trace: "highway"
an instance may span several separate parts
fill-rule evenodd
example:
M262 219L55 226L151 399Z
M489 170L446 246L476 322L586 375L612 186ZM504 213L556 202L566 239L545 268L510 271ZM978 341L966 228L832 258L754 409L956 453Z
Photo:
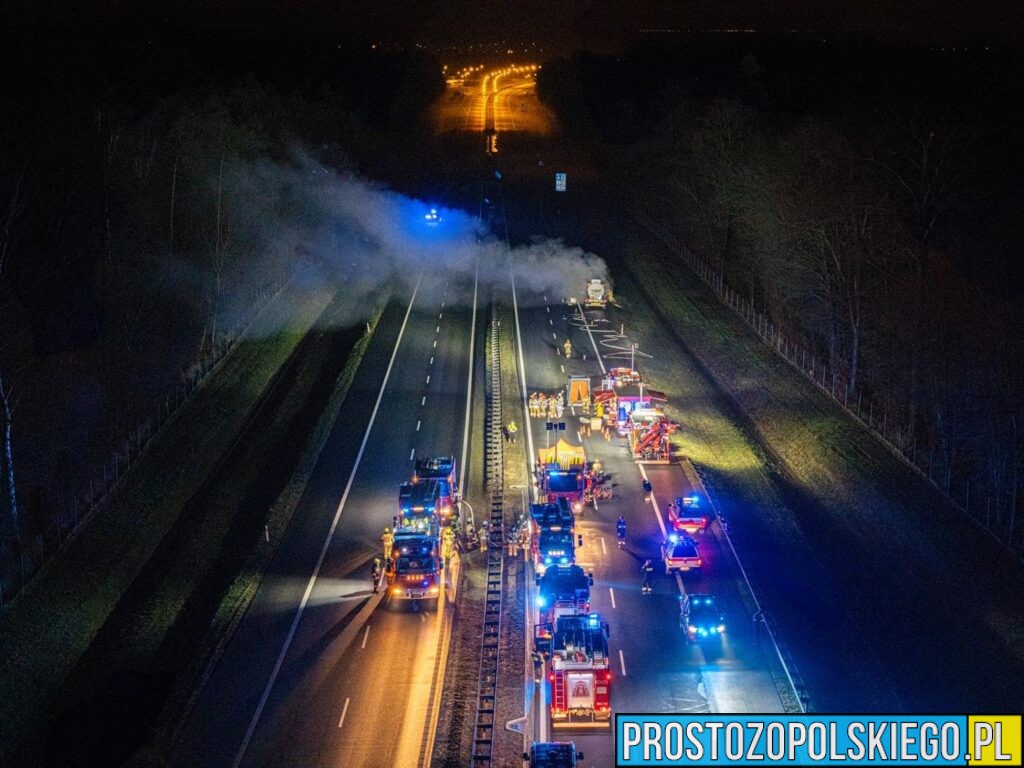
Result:
M414 458L442 454L462 455L480 448L466 427L475 285L449 285L441 278L425 276L387 309L272 565L196 701L169 764L180 766L420 766L430 746L450 624L450 604L443 598L438 611L411 611L408 604L371 591L368 560L379 550L378 537L397 510L398 485L412 474Z
M614 484L614 497L584 511L577 525L585 540L577 562L596 577L591 592L592 610L601 614L610 625L609 653L613 672L611 700L614 712L780 712L784 710L753 629L753 622L737 587L741 577L736 562L722 545L720 531L711 530L699 537L704 566L700 577L666 576L660 568L660 549L666 522L663 511L669 500L683 491L683 474L677 466L637 465L632 459L625 439L615 436L608 443L598 433L580 438L577 415L565 410L566 440L583 443L589 459L599 458ZM582 312L564 304L561 296L519 294L519 315L527 390L553 394L564 388L567 374L590 375L596 385L605 368L628 364L629 338L619 337L616 311L588 310L584 324ZM681 591L715 593L725 610L728 634L719 646L687 643L677 621ZM531 720L533 731L526 740L574 740L586 756L588 767L613 766L613 740L610 728L550 728L543 694L535 697ZM640 590L640 566L646 557L655 561L654 595L642 596ZM543 419L529 420L534 448L544 447L547 433ZM621 513L628 524L627 547L619 551L614 523ZM642 486L644 472L653 484L653 501L645 503ZM566 336L573 342L573 358L567 361L560 353ZM531 589L529 615L536 618Z

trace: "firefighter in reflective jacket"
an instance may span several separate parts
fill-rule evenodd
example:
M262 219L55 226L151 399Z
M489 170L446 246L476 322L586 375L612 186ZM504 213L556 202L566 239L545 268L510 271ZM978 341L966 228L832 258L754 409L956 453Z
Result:
M651 560L647 558L641 568L642 581L641 586L642 590L642 594L652 594L652 585L651 581L654 568Z
M566 339L563 346L566 359L571 358L572 350L572 344L570 340Z
M516 423L513 419L507 426L507 430L509 437L509 441L511 444L515 444L517 440L517 436L518 428Z
M380 538L380 541L383 546L384 556L385 561L390 560L392 548L394 541L394 537L389 527L386 527Z

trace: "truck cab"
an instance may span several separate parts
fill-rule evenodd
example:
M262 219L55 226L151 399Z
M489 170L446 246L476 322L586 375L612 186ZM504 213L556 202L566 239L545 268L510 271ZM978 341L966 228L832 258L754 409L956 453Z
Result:
M443 563L440 556L438 538L434 535L422 534L414 532L400 532L395 536L390 562L387 569L388 591L392 599L413 600L436 600L440 594Z
M610 293L604 281L599 278L591 278L586 287L586 295L583 302L585 307L590 308L605 308L610 298Z
M542 577L547 569L556 565L566 566L576 564L576 547L577 543L572 532L564 530L547 530L543 529L534 537L533 554L535 572Z
M672 534L662 545L662 554L666 575L675 572L688 572L699 573L703 562L698 552L697 542L689 536L679 536Z
M445 501L450 498L450 492L445 485L445 481L436 479L427 479L412 483L405 483L400 486L398 520L395 526L400 529L410 529L423 532L432 532L438 522L444 522L451 514L451 505Z
M538 613L535 629L535 649L539 651L542 646L550 639L552 628L560 616L590 613L590 588L593 584L593 575L586 573L577 565L554 565L546 570L545 574L537 580L539 588L536 602Z
M578 751L575 744L571 742L536 742L531 745L530 752L523 752L523 760L528 762L530 768L576 768L584 757L583 753Z

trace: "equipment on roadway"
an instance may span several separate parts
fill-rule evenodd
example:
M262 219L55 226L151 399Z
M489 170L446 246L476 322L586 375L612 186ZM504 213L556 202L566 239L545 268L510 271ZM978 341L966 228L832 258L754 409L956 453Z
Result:
M680 626L686 633L688 641L703 641L722 638L726 631L726 626L723 615L719 609L714 594L693 594L680 597Z
M578 751L574 743L570 742L537 742L532 744L529 752L523 752L522 759L529 762L529 768L576 768L579 760L584 759L584 754Z
M570 375L567 380L566 393L566 401L569 406L582 406L589 400L591 393L591 382L589 376L574 375Z
M635 462L645 464L666 464L671 462L671 444L668 436L675 432L676 427L661 411L648 408L638 408L629 413L627 426L630 448Z
M689 536L679 537L673 533L662 545L662 554L666 575L675 572L690 572L699 573L702 566L702 561L699 555L697 542Z
M561 616L555 622L549 639L537 641L536 650L548 657L548 681L550 688L550 713L553 726L587 722L591 723L610 722L611 715L610 700L611 676L608 652L608 625L598 613L585 615Z

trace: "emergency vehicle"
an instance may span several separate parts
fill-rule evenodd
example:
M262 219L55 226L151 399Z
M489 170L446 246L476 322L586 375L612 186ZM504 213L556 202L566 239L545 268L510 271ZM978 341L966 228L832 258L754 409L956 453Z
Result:
M399 512L396 524L396 529L436 533L439 521L444 515L442 481L431 479L413 483L404 483L400 486L399 499Z
M702 561L698 551L697 541L688 536L679 537L673 533L662 545L662 556L666 574L674 572L690 572L699 573L702 565Z
M557 618L550 629L550 638L536 642L536 650L548 658L548 675L550 714L554 727L579 723L610 723L611 715L610 700L611 674L608 650L608 625L598 613L583 615L566 615Z
M393 599L412 600L414 609L418 607L421 600L436 601L440 595L443 563L437 536L407 530L396 533L389 563L386 570L389 596Z
M700 507L700 497L694 493L690 495L676 498L673 503L669 505L668 516L670 524L675 531L689 534L704 533L708 524L708 518L702 514Z
M559 499L555 502L530 504L531 556L537 576L543 575L546 569L553 565L567 565L575 563L575 548L582 544L582 537L575 539L575 518L566 499Z
M559 438L555 446L538 450L537 481L540 491L540 499L545 502L556 502L560 499L566 499L574 512L580 512L589 497L585 455L582 445L574 445Z
M574 743L570 742L538 742L531 745L530 752L523 752L522 759L528 762L530 768L576 768L580 764L576 761L584 760L584 754L578 751Z
M567 566L557 565L547 569L543 577L537 577L538 593L536 600L537 618L534 628L535 647L544 644L550 639L552 629L559 616L588 614L590 610L590 588L593 584L593 574L584 572L582 568L575 565Z
M720 639L727 632L724 617L718 606L715 595L711 594L693 594L681 596L680 601L680 625L686 633L688 640L700 642L709 640Z

